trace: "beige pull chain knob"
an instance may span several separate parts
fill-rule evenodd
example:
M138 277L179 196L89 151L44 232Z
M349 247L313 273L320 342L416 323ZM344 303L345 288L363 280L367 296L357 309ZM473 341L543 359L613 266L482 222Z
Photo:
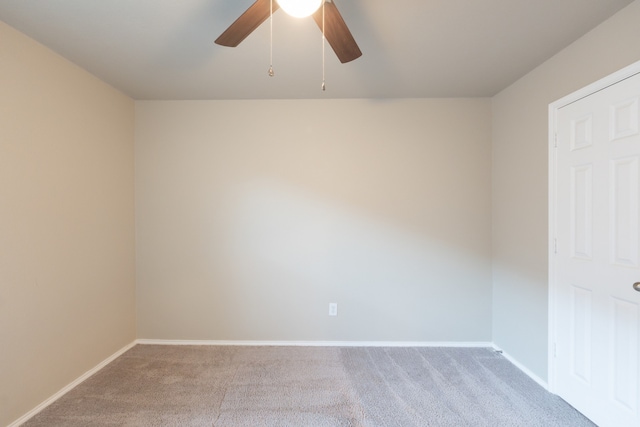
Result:
M638 292L640 292L640 282L637 282L633 284L633 288Z

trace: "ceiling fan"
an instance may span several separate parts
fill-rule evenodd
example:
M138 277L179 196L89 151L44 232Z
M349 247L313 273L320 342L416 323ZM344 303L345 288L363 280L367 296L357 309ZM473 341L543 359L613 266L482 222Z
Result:
M324 26L324 36L336 54L341 63L346 63L354 60L363 55L337 8L333 0L322 0L317 2L319 7L313 14L314 19L322 32ZM223 46L236 47L274 12L282 7L286 11L283 0L262 0L256 0L247 10L216 39L215 43ZM324 10L324 24L323 21L323 8Z

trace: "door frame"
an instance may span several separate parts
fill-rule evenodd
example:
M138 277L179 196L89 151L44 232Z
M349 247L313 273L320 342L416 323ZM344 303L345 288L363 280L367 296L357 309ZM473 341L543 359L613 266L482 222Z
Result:
M556 302L557 284L555 280L556 266L556 241L557 219L556 215L557 179L557 157L556 153L557 141L557 119L559 109L588 96L640 73L640 60L628 66L578 90L550 104L549 108L548 163L548 247L548 376L547 380L548 390L555 394L557 389L556 376L557 371L555 363L556 321Z

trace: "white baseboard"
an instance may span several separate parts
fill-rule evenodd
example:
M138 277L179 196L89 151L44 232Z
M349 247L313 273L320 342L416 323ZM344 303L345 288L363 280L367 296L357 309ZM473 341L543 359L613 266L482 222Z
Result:
M549 387L548 382L544 380L535 374L530 370L523 365L510 355L506 353L501 349L494 344L492 344L494 349L502 354L502 356L514 365L533 380L541 386L546 390L549 391Z
M148 339L138 339L135 343L143 345L182 345L205 346L295 346L318 347L443 347L476 348L490 348L494 347L492 342L407 342L385 341L271 341L227 340L170 340Z
M24 423L30 419L74 388L96 373L117 358L136 345L135 341L116 352L107 358L75 380L47 399L30 411L7 426L8 427L17 427Z

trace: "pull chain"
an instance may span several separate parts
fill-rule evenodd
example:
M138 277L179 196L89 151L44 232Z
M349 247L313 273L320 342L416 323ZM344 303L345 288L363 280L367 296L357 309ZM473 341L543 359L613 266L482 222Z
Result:
M271 0L270 3L270 66L268 72L268 76L273 77L274 76L274 72L272 64L273 64L273 0Z
M322 7L322 91L326 91L325 78L325 47L326 43L325 32L325 1L323 0Z

